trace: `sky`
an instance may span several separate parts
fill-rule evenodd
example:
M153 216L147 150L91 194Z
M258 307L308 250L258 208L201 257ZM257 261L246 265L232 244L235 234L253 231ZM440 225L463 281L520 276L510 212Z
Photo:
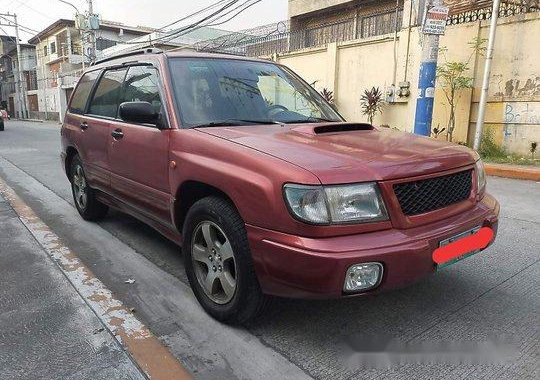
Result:
M158 28L216 2L218 0L94 0L94 12L100 14L102 19L107 20L121 22L127 25L134 26L140 25ZM16 13L20 24L38 31L42 30L60 18L73 18L74 12L73 8L57 0L0 0L0 13ZM263 0L228 23L220 26L219 28L236 31L284 20L287 18L287 0ZM87 8L87 0L68 0L81 11ZM20 39L25 42L33 36L25 32L20 32ZM14 35L13 28L2 26L5 31ZM194 18L187 21L193 22L198 19ZM190 24L187 22L178 25L180 26Z

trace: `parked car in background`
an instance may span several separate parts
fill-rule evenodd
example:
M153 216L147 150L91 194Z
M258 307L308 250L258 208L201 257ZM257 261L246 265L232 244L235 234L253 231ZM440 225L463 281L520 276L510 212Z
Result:
M267 61L219 55L148 50L104 60L87 70L74 90L62 128L62 161L70 181L77 210L85 220L100 220L110 206L135 216L182 246L186 272L197 299L208 313L222 322L243 323L255 317L267 303L268 296L303 298L333 298L365 295L405 286L447 265L484 249L493 242L497 230L499 203L486 191L485 171L478 155L466 147L360 123L348 123L311 87L286 67Z

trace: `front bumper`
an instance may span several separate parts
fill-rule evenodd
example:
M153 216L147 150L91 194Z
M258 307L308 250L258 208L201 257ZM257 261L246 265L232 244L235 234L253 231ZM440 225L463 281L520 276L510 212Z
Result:
M469 229L479 226L491 227L496 235L499 212L499 203L487 193L473 208L457 215L433 223L406 229L392 229L355 235L329 238L306 238L247 225L248 237L255 267L263 293L292 298L337 298L352 295L343 293L343 286L347 269L354 264L369 262L381 262L384 268L383 278L379 286L371 291L356 294L370 294L406 286L417 281L435 271L436 267L432 255L439 242Z

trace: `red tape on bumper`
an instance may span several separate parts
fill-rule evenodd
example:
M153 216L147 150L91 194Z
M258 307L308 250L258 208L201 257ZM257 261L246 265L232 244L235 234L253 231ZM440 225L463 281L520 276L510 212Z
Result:
M492 229L488 227L483 227L476 233L472 235L456 241L445 246L439 248L434 251L433 256L434 262L440 265L466 254L474 251L484 249L490 244L494 237L494 233Z

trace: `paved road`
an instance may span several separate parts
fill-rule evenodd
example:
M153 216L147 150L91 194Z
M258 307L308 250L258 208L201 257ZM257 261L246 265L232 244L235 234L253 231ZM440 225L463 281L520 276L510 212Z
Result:
M539 358L540 267L539 263L540 209L540 183L489 178L489 190L501 201L502 213L497 242L488 250L444 270L409 288L374 297L332 301L308 301L276 300L266 316L247 329L234 329L219 325L204 315L187 287L179 249L143 224L121 213L111 213L107 220L97 225L81 221L73 207L68 183L58 164L59 130L57 125L8 122L6 132L0 132L0 175L34 210L124 303L135 308L139 317L159 337L196 377L201 379L314 378L320 379L379 378L407 379L412 378L466 378L528 379L540 377ZM361 368L357 359L347 362L339 348L345 339L364 335L394 338L415 346L452 341L464 345L469 342L508 341L516 351L509 360L490 365L459 364L442 360L433 364L412 364L394 365L389 368ZM135 278L136 284L124 284L126 278Z

